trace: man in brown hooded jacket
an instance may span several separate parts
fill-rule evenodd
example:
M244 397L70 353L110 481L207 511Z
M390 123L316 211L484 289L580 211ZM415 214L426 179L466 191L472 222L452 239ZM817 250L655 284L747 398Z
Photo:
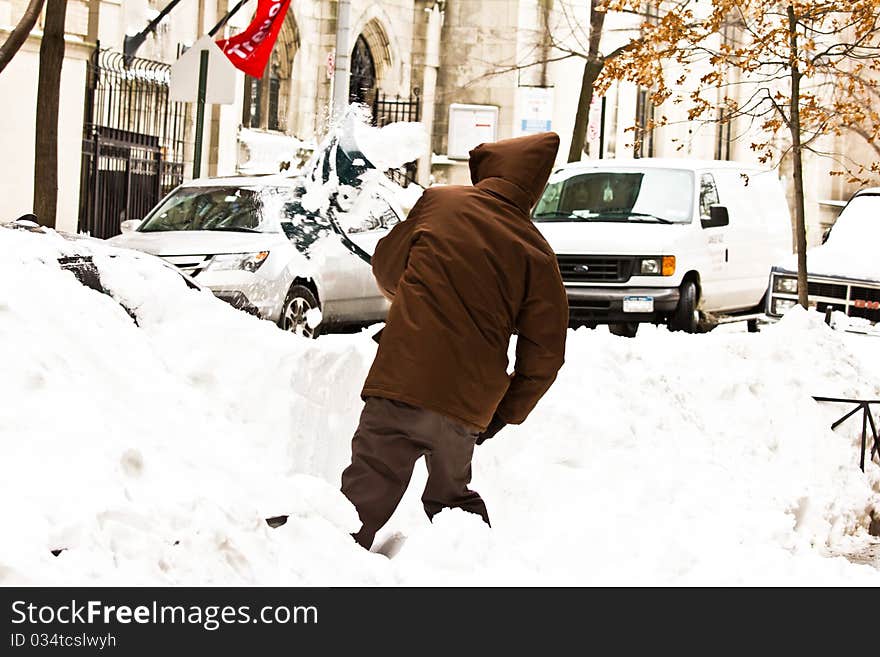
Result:
M529 218L550 176L560 141L555 133L544 133L477 146L470 154L471 185L428 188L407 218L378 243L371 264L380 289L392 302L376 356L362 392L366 404L352 442L352 461L342 475L342 491L357 509L363 526L354 539L369 549L377 531L388 521L406 490L417 458L425 455L429 474L422 500L429 518L445 507L461 508L490 519L480 495L470 489L472 449L506 425L522 423L555 379L563 363L568 314L567 299L554 253ZM515 332L517 340L514 374L507 375L509 341Z

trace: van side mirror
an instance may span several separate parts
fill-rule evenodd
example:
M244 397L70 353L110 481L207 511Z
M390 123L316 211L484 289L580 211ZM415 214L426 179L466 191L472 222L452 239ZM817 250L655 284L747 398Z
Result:
M832 227L830 226L824 230L822 236L821 243L824 244L827 242L830 236L831 231Z
M701 220L703 229L707 228L720 227L729 225L729 215L728 210L725 206L715 205L710 206L710 218Z

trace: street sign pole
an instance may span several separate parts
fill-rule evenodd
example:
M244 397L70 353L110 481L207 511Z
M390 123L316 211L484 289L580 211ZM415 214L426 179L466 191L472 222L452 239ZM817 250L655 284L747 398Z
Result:
M202 149L207 81L209 52L206 48L200 51L200 62L198 87L196 127L194 161L193 166L193 178L196 179L200 177L201 173Z
M169 99L176 102L196 103L196 118L192 173L194 178L199 178L202 174L202 157L204 145L205 109L208 104L230 105L235 101L236 81L236 69L229 59L220 49L210 36L205 35L183 53L171 67L169 87Z

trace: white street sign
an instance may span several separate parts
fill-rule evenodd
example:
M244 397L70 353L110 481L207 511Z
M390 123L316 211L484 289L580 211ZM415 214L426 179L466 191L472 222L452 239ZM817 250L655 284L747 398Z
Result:
M183 102L197 102L201 51L208 50L208 70L205 102L209 104L233 104L235 96L236 69L210 36L203 36L171 66L169 95L171 100Z
M554 89L550 87L519 87L517 91L517 123L514 127L514 131L517 136L533 134L550 131L552 127Z

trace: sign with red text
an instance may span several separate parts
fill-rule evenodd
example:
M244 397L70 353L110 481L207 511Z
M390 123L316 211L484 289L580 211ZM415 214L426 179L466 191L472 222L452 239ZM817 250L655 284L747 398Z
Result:
M235 67L256 78L261 78L266 68L291 0L260 0L253 20L245 30L226 39L217 41L217 44Z

